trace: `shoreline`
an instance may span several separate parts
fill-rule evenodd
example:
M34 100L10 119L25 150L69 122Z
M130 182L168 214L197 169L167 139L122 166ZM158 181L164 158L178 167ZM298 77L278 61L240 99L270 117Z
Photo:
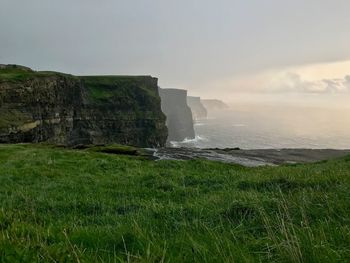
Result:
M157 161L166 160L192 160L201 159L224 163L238 164L246 167L275 166L289 164L295 164L312 163L342 158L350 155L350 149L318 149L296 148L274 149L250 149L228 148L209 148L205 149L180 147L146 148L141 148L130 146L116 144L102 145L78 145L73 147L69 147L62 145L58 145L41 143L35 144L20 143L18 144L0 144L0 150L4 146L8 145L27 146L27 147L36 146L39 148L64 148L70 150L94 152L115 155L137 156Z
M346 150L328 149L307 149L303 148L297 149L255 149L247 150L235 148L228 148L224 149L214 148L208 149L190 148L186 148L159 148L154 151L153 156L159 160L183 160L204 159L221 162L238 164L249 167L267 166L266 165L272 166L286 164L306 163L310 163L345 157L345 156L350 155L350 149Z

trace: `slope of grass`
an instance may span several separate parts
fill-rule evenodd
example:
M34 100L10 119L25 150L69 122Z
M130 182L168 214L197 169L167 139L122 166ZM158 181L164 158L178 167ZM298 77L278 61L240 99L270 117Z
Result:
M162 161L156 162L136 157L102 153L89 150L69 150L37 145L0 145L0 262L346 262L350 261L350 158L314 164L273 167L250 168L201 160L195 161Z
M10 83L22 82L31 79L38 78L42 78L59 76L63 76L73 78L77 78L75 76L63 73L51 71L33 71L29 69L25 69L18 67L15 66L11 68L0 69L0 82L12 82Z
M151 87L147 87L146 80L152 78L149 76L106 76L85 76L81 77L82 78L89 92L90 98L94 101L104 101L118 97L125 97L126 99L135 95L136 94L135 90L143 92L150 96L158 98L158 93Z

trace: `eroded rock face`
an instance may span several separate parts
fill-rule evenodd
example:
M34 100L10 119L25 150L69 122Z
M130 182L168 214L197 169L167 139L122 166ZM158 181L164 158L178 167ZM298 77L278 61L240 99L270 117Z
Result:
M78 130L89 134L93 144L118 142L124 144L146 147L155 147L164 146L167 138L166 118L161 109L161 103L158 91L157 78L140 76L136 77L123 76L117 77L98 77L82 77L85 94L83 113L84 116L92 116L92 121L78 120L76 124L82 127Z
M178 89L159 89L159 93L161 98L161 102L162 110L165 114L167 119L166 124L168 128L168 141L182 141L187 138L187 139L191 139L195 138L195 135L193 123L191 110L187 104L187 91Z
M201 101L200 97L196 97L188 96L187 99L187 103L189 107L190 107L192 112L193 120L198 120L207 118L207 111L206 109L201 102Z
M24 67L1 65L0 70L0 143L45 142L67 145L120 143L144 147L164 146L167 136L167 129L165 125L165 117L161 110L156 78L146 76L134 77L128 76L78 77L70 75L52 72L36 72Z

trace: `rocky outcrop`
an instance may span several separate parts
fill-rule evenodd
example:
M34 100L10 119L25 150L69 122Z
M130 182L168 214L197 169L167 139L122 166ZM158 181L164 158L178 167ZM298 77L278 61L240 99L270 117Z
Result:
M227 109L230 107L222 101L221 100L213 99L202 99L201 101L205 108L209 111L218 110L222 110Z
M201 101L200 97L196 97L188 96L187 99L187 103L189 107L190 107L192 112L193 120L197 120L204 119L207 117L207 111L206 109L201 102Z
M159 93L161 98L161 102L162 110L167 117L166 124L168 128L168 141L181 141L185 139L191 139L195 138L195 135L193 123L191 110L187 104L187 91L178 89L159 89Z
M15 65L7 66L1 65L0 70L0 143L45 142L67 145L119 143L144 147L161 146L165 145L167 134L167 129L165 125L165 117L161 110L157 84L157 79L149 76L100 76L80 77L54 72L36 72L24 67Z

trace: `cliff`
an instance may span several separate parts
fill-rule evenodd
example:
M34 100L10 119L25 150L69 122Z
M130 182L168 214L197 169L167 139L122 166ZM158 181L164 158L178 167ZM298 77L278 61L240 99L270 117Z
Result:
M165 117L161 110L157 84L157 79L147 76L98 76L80 77L54 72L37 72L25 67L13 65L1 65L0 70L0 143L45 142L65 145L118 143L143 147L162 146L166 143L167 129L165 125Z
M214 110L220 110L227 109L230 107L222 101L221 100L213 99L204 99L200 101L202 101L203 106L209 111Z
M187 138L191 139L195 138L195 134L194 130L191 110L187 104L187 91L178 89L159 89L159 93L161 98L161 102L162 110L166 116L167 119L166 124L168 128L168 141L181 141Z
M207 116L207 111L206 109L201 102L201 101L200 97L196 97L188 96L187 99L187 103L188 105L191 109L193 117L193 120L197 120L206 118Z

